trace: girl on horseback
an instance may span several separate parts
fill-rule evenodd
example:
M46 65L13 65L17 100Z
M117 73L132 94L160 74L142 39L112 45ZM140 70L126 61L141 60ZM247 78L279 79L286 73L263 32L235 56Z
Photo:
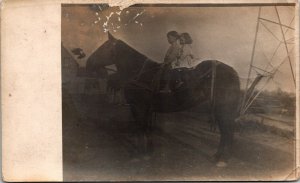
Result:
M194 58L194 56L192 52L192 47L191 45L193 41L189 33L182 33L179 39L181 47L180 52L179 59L178 57L177 62L173 63L175 64L173 68L187 67L188 68L192 67Z
M182 33L179 38L180 46L180 50L178 58L173 64L172 68L191 68L193 64L194 57L192 52L192 48L191 45L193 41L188 33ZM180 69L175 71L174 70L173 74L175 77L176 82L177 80L176 88L180 87L183 83L182 79L182 75L181 73L182 69Z

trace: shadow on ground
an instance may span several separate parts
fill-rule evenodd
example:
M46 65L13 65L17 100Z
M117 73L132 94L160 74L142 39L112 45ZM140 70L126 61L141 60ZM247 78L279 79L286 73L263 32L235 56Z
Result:
M135 127L130 113L129 106L108 104L105 95L72 95L64 90L63 95L63 153L64 181L105 181L112 180L116 181L149 180L275 180L284 180L293 177L294 145L293 139L285 138L270 133L254 132L236 133L236 139L234 148L233 157L226 168L218 168L211 159L211 155L216 151L219 138L218 132L210 132L205 110L192 110L184 112L158 115L155 125L153 140L154 150L152 154L145 156L143 154L137 155L132 131Z

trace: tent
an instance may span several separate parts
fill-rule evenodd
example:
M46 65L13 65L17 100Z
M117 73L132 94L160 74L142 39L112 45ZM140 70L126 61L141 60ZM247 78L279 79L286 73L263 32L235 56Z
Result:
M69 52L64 46L65 45L61 44L61 58L62 76L62 84L65 84L69 82L76 77L79 67L79 65L72 55Z

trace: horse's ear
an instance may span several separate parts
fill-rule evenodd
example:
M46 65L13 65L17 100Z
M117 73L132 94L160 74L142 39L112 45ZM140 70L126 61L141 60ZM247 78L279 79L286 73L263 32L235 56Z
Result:
M112 41L116 40L114 36L109 32L108 33L108 39Z

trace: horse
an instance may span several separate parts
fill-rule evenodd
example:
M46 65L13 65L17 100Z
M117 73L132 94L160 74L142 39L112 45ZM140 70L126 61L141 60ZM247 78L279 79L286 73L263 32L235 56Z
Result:
M101 68L105 66L115 64L117 69L117 73L121 76L123 85L125 98L130 106L131 111L140 131L144 136L141 138L149 139L146 144L151 144L152 116L153 113L166 113L186 110L202 102L210 101L211 105L211 114L219 128L220 134L219 144L216 152L213 156L217 163L226 163L230 156L234 137L235 120L238 116L238 110L240 91L240 82L237 72L231 67L219 61L213 60L207 60L203 61L192 69L185 68L170 70L171 78L170 84L171 92L163 93L156 89L157 85L157 81L160 81L158 88L164 87L164 81L160 80L161 76L158 76L162 68L162 64L155 62L128 45L123 41L116 38L108 32L108 40L99 47L87 60L87 66L94 68ZM183 85L176 86L180 80Z

